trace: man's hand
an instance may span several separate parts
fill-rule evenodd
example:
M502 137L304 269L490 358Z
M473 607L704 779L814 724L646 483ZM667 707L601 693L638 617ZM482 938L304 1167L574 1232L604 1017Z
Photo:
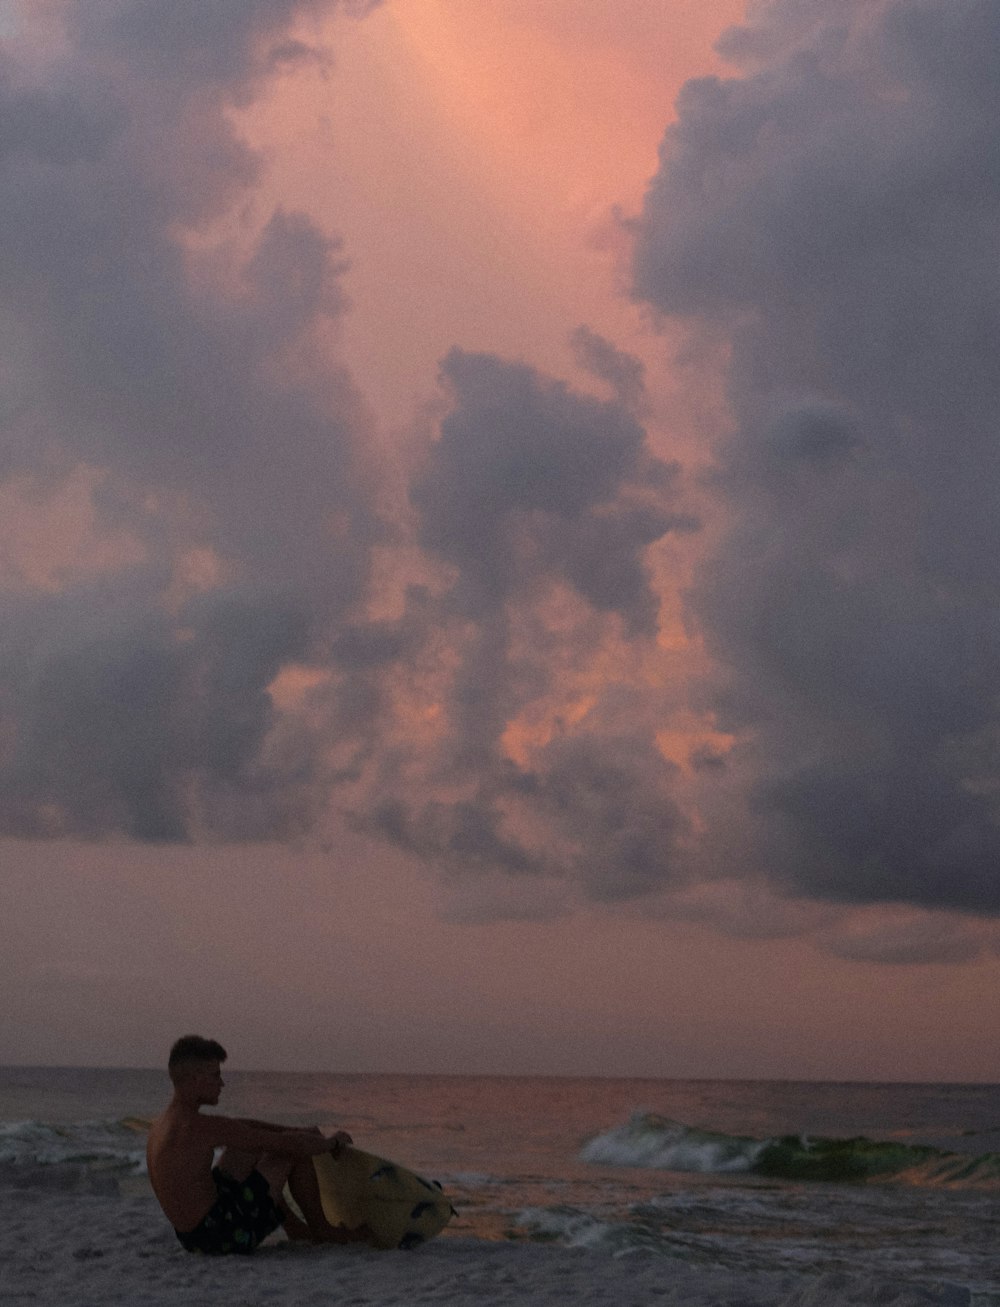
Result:
M346 1131L338 1131L328 1138L329 1148L332 1157L337 1158L342 1153L343 1149L349 1146L353 1143L352 1137Z

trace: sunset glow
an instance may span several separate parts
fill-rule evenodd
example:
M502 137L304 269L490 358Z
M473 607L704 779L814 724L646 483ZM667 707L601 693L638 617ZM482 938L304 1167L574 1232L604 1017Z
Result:
M699 0L385 0L363 15L336 0L255 4L227 30L167 25L143 8L22 3L0 11L13 143L0 156L7 253L1 257L0 598L7 607L0 661L0 846L8 876L0 944L17 998L4 1021L12 1061L148 1064L186 1024L229 1030L248 1064L309 1067L321 1027L330 1068L756 1077L996 1079L1000 964L994 631L994 398L986 343L1000 311L991 240L1000 194L960 166L983 142L973 36L956 21L952 63L927 63L923 32L892 25L888 0L844 4L846 39L816 7ZM122 995L144 993L146 1017L122 1024Z

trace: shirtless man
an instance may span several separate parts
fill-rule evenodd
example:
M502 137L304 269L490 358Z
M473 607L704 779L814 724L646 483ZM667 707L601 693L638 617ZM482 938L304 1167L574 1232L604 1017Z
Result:
M167 1066L174 1090L170 1104L151 1126L147 1147L148 1171L155 1195L185 1250L215 1253L248 1253L281 1224L290 1238L335 1243L363 1241L367 1232L332 1227L324 1216L311 1157L326 1150L335 1156L353 1141L343 1130L326 1139L317 1129L288 1128L259 1121L201 1114L200 1108L217 1104L224 1084L220 1066L228 1054L218 1042L188 1035L174 1043ZM306 1221L301 1221L290 1212L281 1194L286 1183ZM225 1150L213 1168L214 1150Z

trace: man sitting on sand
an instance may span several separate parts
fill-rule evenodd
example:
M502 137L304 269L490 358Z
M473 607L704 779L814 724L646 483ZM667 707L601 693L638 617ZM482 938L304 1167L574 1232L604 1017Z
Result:
M217 1105L223 1085L221 1065L228 1055L220 1043L190 1034L176 1041L169 1055L168 1069L174 1094L165 1111L152 1123L147 1144L148 1171L155 1195L184 1249L209 1253L248 1253L281 1224L291 1239L336 1243L363 1241L368 1233L332 1227L325 1219L311 1157L327 1150L335 1156L353 1141L343 1130L326 1139L317 1129L291 1128L253 1120L201 1114L201 1107ZM286 1183L305 1220L293 1216L281 1195ZM225 1150L214 1167L214 1151Z

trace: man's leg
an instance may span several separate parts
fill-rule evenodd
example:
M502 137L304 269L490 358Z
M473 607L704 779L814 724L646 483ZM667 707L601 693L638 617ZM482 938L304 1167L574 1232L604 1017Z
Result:
M305 1220L305 1226L289 1212L283 1198L276 1197L279 1207L288 1214L284 1227L290 1238L340 1244L367 1242L370 1231L365 1226L354 1232L342 1226L332 1226L327 1219L322 1204L316 1172L311 1158L292 1159L278 1155L262 1158L257 1168L271 1183L273 1193L280 1195L285 1183Z
M294 1159L289 1156L260 1155L230 1148L223 1151L217 1165L223 1176L234 1184L230 1211L231 1222L250 1231L254 1246L281 1224L292 1238L307 1239L312 1237L307 1226L292 1216L282 1196L282 1189ZM266 1194L271 1201L272 1209L259 1205ZM265 1186L265 1194L259 1188L262 1180Z
M291 1240L338 1243L368 1242L370 1233L366 1225L353 1232L342 1226L331 1226L323 1211L315 1169L310 1157L296 1159L286 1154L268 1154L258 1155L227 1147L219 1159L218 1167L235 1180L242 1181L255 1169L267 1180L272 1198L282 1215L282 1225ZM290 1211L282 1194L286 1183L305 1220L301 1221Z

